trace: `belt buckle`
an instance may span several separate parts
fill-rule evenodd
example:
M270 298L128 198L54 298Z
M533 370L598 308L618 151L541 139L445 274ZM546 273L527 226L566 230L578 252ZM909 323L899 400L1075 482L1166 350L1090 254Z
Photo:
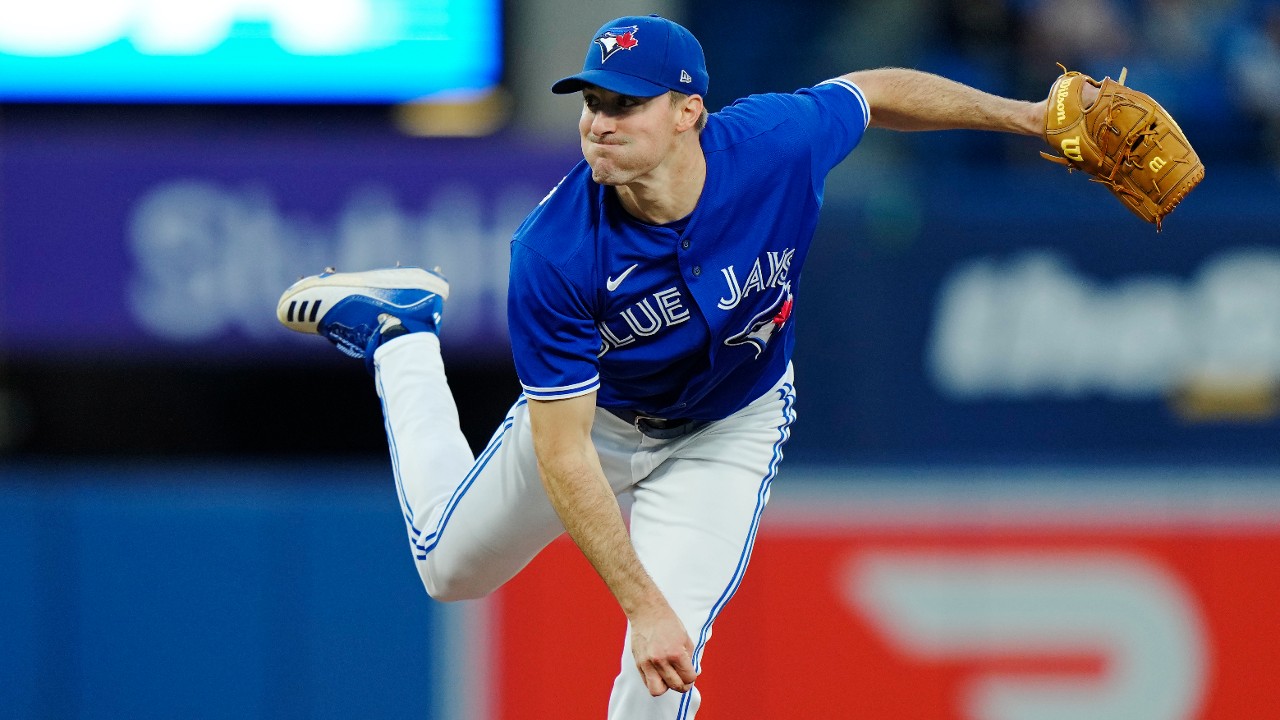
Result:
M644 427L660 430L664 430L668 428L668 419L644 415L640 413L635 413L634 424L637 429L643 431Z

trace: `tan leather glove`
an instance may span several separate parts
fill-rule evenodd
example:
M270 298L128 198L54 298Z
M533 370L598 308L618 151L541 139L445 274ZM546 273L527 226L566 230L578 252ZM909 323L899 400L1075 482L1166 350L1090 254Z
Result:
M1104 184L1135 214L1160 228L1162 220L1204 177L1205 168L1180 128L1170 115L1152 97L1123 85L1127 70L1122 70L1119 81L1106 77L1100 83L1089 76L1063 68L1064 73L1051 86L1045 124L1045 139L1061 156L1041 152L1042 156L1051 161L1089 174L1092 180ZM1084 106L1083 89L1087 83L1098 89L1097 97L1089 107Z

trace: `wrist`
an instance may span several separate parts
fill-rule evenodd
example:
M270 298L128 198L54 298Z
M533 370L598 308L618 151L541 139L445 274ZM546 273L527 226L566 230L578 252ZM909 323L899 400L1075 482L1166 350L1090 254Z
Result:
M1020 118L1019 129L1022 134L1043 138L1045 134L1045 115L1048 109L1048 99L1042 101L1025 103Z
M625 603L622 608L628 619L633 621L655 616L667 614L671 612L670 606L660 591L654 586L647 589L629 602Z

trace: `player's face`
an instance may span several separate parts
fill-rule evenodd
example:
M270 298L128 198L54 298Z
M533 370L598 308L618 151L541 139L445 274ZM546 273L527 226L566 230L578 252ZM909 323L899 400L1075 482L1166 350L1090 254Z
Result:
M592 169L593 179L598 183L606 185L624 185L641 178L660 164L673 151L677 115L667 95L645 98L623 95L589 85L583 90L584 104L579 124L582 152Z

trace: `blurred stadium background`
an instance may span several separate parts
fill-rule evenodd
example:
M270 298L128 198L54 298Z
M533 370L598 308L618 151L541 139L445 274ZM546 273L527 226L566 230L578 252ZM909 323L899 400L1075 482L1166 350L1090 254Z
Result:
M425 598L405 550L374 391L362 369L317 340L278 328L273 303L287 283L329 265L440 264L455 284L442 336L467 435L479 447L518 392L505 335L506 242L515 225L576 160L576 99L551 96L549 83L578 66L589 33L614 16L657 11L687 23L708 52L713 110L753 91L789 91L853 69L887 65L918 67L1025 100L1043 97L1061 64L1101 77L1129 67L1129 84L1153 94L1176 116L1208 166L1207 179L1155 234L1098 187L1038 159L1036 141L957 132L915 136L873 132L831 178L798 328L799 419L747 579L708 647L701 718L917 718L953 720L1158 720L1267 718L1280 703L1280 434L1280 3L1270 0L951 0L616 2L461 0L0 2L0 694L0 718L602 718L623 620L571 546L560 542L490 602L444 607Z

